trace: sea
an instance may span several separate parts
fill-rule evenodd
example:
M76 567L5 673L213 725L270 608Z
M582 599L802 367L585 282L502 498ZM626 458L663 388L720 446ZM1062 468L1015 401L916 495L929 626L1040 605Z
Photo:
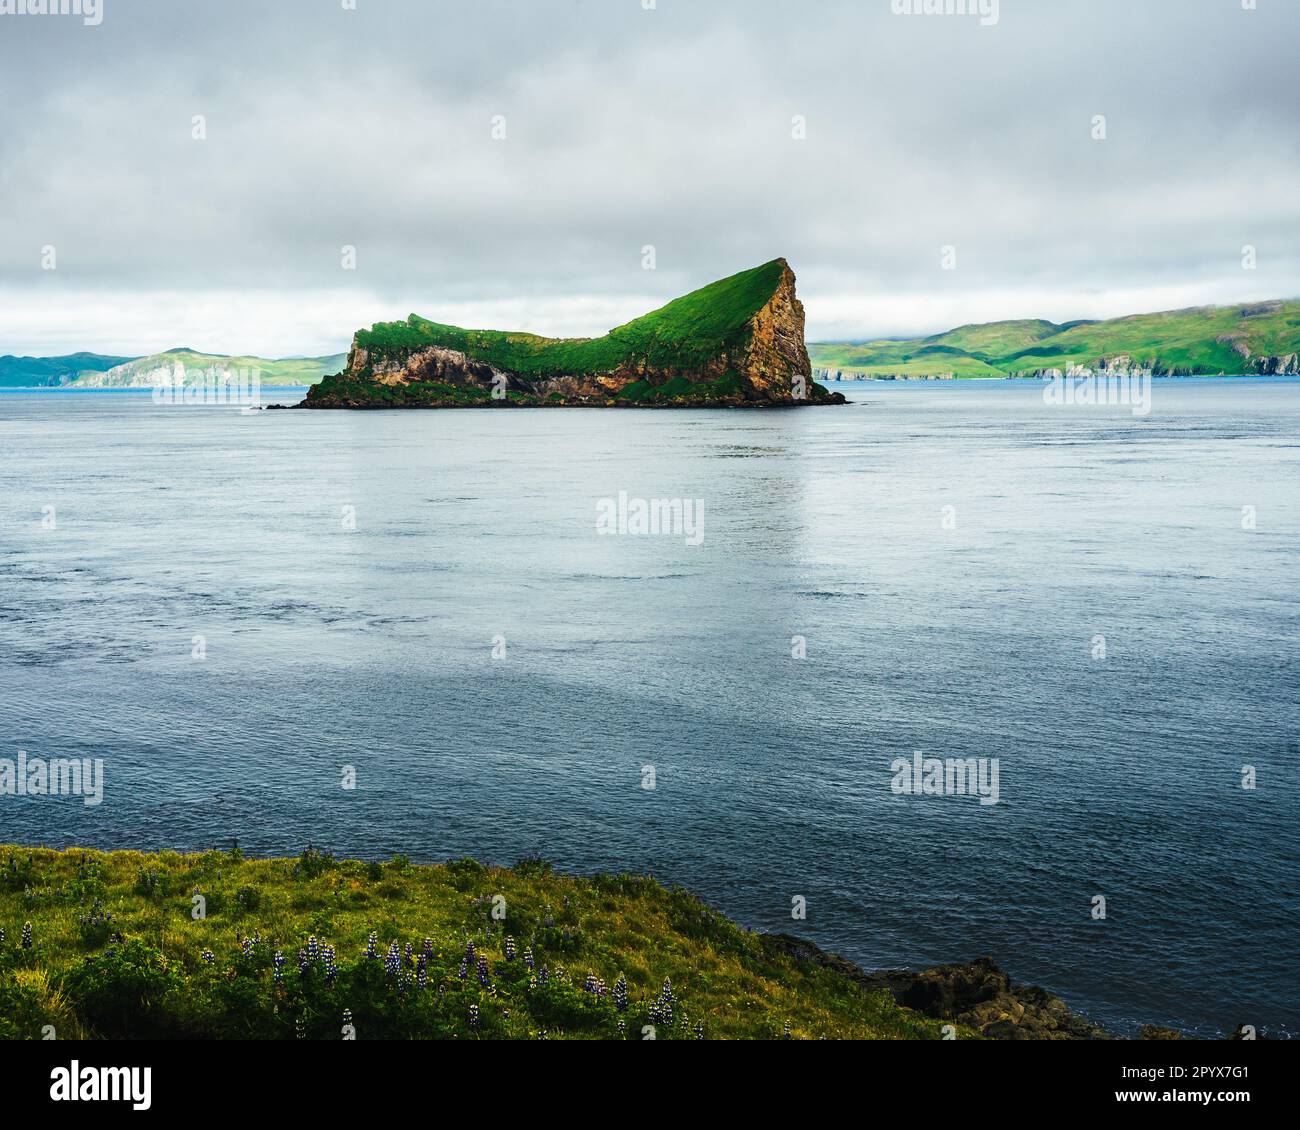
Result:
M561 870L646 872L689 889L751 929L801 935L870 969L928 966L989 955L1018 982L1043 986L1118 1035L1152 1023L1207 1037L1250 1023L1263 1035L1300 1034L1300 379L1154 379L1148 410L1046 401L1038 381L838 382L849 404L789 410L614 410L282 411L157 402L147 391L0 391L0 758L102 760L102 797L0 795L0 844L297 854L309 843L342 857L507 863L538 854ZM263 390L264 402L298 400L302 390ZM963 766L986 785L961 791Z

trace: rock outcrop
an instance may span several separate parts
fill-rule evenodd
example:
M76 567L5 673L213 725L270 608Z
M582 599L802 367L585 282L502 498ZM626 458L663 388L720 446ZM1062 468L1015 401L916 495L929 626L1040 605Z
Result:
M562 406L659 407L752 407L844 403L844 397L815 383L804 341L804 309L796 294L794 273L783 258L696 291L597 339L547 339L524 334L464 330L412 316L407 323L382 324L355 335L345 369L311 390L302 406L312 408Z
M814 944L789 935L765 935L765 940L780 952L837 970L870 990L888 991L897 1003L929 1017L953 1022L996 1040L1107 1040L1115 1037L1073 1013L1063 1001L1038 987L1012 985L1011 977L986 958L919 971L887 971L868 973L838 955L826 953Z

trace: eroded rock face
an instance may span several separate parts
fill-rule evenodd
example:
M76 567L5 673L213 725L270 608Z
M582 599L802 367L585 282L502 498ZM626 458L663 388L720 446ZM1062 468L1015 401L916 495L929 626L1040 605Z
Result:
M781 273L770 298L748 321L728 346L704 361L685 367L651 362L647 356L632 356L608 371L587 373L523 373L501 368L459 350L437 345L377 355L354 340L344 372L310 391L305 407L422 406L489 406L514 402L555 406L637 406L616 398L630 385L640 381L654 387L685 380L704 389L700 394L655 401L657 407L687 404L698 406L792 405L798 403L845 403L842 394L829 392L814 382L804 339L804 309L796 294L794 272L780 259ZM444 391L429 393L429 385Z

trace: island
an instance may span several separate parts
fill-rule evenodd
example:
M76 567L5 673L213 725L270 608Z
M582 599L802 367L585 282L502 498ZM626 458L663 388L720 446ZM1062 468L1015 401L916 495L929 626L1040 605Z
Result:
M846 398L814 382L804 338L804 309L796 295L794 274L783 257L702 287L597 338L548 338L524 332L469 330L412 315L405 321L381 323L355 333L344 369L314 385L298 407L324 409L515 407L764 407L843 404Z

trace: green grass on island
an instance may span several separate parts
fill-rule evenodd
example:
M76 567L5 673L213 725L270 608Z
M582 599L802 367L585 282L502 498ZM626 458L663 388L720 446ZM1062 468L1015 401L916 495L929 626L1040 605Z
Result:
M503 369L529 375L596 373L610 371L631 358L643 359L651 365L690 368L742 343L748 321L773 297L786 266L784 260L777 259L758 267L738 273L685 295L598 338L553 339L520 332L466 329L434 322L413 314L404 322L379 323L356 334L354 344L377 356L414 351L434 345L454 349Z
M1159 374L1236 375L1260 372L1260 359L1286 357L1300 353L1300 299L1142 314L1102 321L1082 321L1059 324L1033 318L964 326L925 338L854 343L815 343L808 346L812 365L850 375L935 375L949 373L956 377L1000 377L1031 374L1039 369L1065 369L1072 364L1095 366L1101 358L1127 357Z
M686 892L634 875L564 876L537 859L498 869L466 859L436 866L337 860L309 848L298 859L244 859L237 850L185 855L0 847L0 1039L157 1038L343 1039L349 1024L357 1039L643 1039L650 1026L656 1039L822 1038L941 1039L942 1024L897 1006L887 992L872 992L836 969L788 955L775 939L740 928Z

